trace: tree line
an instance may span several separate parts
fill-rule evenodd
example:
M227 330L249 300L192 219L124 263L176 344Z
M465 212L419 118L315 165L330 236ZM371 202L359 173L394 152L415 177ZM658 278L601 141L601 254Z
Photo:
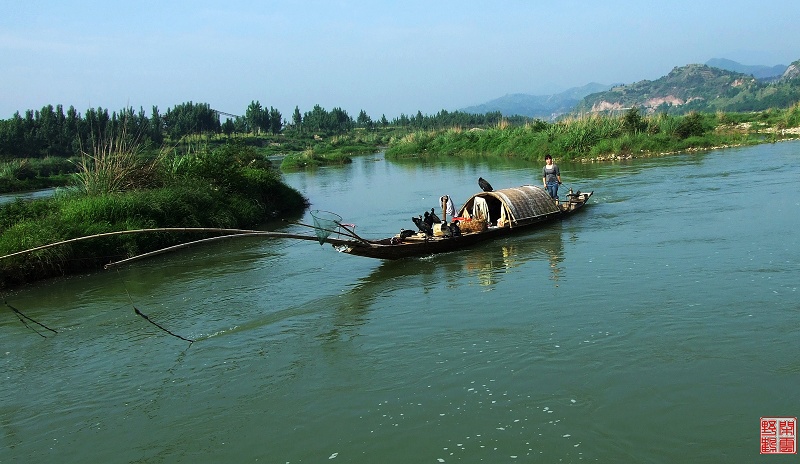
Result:
M63 105L47 105L38 111L27 110L23 116L17 111L11 119L0 120L0 159L25 158L70 157L91 149L92 145L110 135L125 135L145 144L162 144L168 137L176 139L192 133L218 132L220 128L219 116L206 104L195 104L190 102L175 106L162 115L154 105L149 117L143 108L137 111L129 107L114 113L102 107L90 108L82 115L71 105L65 113Z
M403 114L391 120L382 115L380 119L374 120L362 109L355 119L341 108L336 107L329 111L317 105L303 114L297 106L288 122L276 108L263 106L259 101L252 101L241 116L224 113L211 108L209 104L188 102L174 106L163 113L154 105L149 113L142 108L137 111L130 107L113 112L101 107L88 109L82 115L72 106L65 110L62 105L48 105L38 110L28 110L22 115L17 111L10 119L0 120L0 159L62 157L76 156L89 149L96 142L110 135L124 134L144 144L159 146L169 141L174 143L189 135L223 134L230 136L236 134L304 136L318 135L327 136L347 133L355 129L374 130L392 128L411 130L428 130L462 126L474 127L495 125L504 119L513 123L525 123L526 117L504 118L500 112L479 114L442 110L433 115L424 115L420 112L411 116Z

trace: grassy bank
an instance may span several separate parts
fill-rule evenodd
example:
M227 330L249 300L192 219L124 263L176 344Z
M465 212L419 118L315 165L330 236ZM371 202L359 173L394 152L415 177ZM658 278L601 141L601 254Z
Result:
M549 123L540 120L519 127L501 123L493 128L464 130L460 128L432 131L416 131L392 140L386 154L388 158L451 156L466 157L486 156L515 158L541 161L547 153L559 159L576 160L599 160L613 158L626 158L725 146L757 144L787 138L797 138L798 133L790 129L800 127L800 104L785 110L773 110L757 113L726 113L706 114L696 113L680 116L662 114L643 117L635 108L620 116L590 116Z
M73 185L57 192L52 198L29 201L18 201L0 206L0 256L77 237L123 230L170 227L241 228L255 227L271 218L301 212L309 204L302 195L282 182L280 173L250 147L239 145L226 145L215 150L180 154L164 151L155 156L142 154L134 144L118 141L97 148L83 157ZM69 244L0 260L0 288L6 288L45 278L94 270L111 261L200 238L197 234L154 233L116 236Z
M46 157L41 159L19 159L11 160L0 163L0 193L22 192L69 185L72 174L77 172L76 162L67 158L51 157Z
M377 152L381 146L386 145L390 139L390 134L397 131L376 131L368 132L358 129L349 134L335 136L325 140L319 140L309 145L307 149L300 153L288 154L283 160L280 167L282 171L296 171L330 165L344 165L352 162L351 156L365 155Z

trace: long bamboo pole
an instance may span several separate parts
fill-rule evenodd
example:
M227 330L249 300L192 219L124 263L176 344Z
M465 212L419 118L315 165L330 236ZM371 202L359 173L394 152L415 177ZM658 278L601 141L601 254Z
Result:
M111 232L97 234L65 240L24 250L2 256L0 256L0 259L4 259L62 245L92 239L127 234L161 232L193 232L222 233L226 236L237 236L241 235L258 236L264 236L280 238L287 238L318 241L318 237L295 234L242 229L208 228L153 228L149 229L140 229Z
M141 254L128 258L106 264L103 269L109 269L123 265L131 262L169 252L174 251L198 244L225 239L245 237L262 237L285 238L315 241L320 241L316 236L312 236L286 233L262 231L258 231L250 233L241 233L207 238L180 244ZM326 241L335 245L343 245L355 243L351 241L336 239L326 239Z
M134 261L185 248L197 244L236 237L261 235L262 234L244 233L239 234L232 234L221 236L207 238L180 244L145 253L141 254L104 265L104 269L110 269Z
M211 232L233 234L258 232L262 231L235 229L209 228L152 228L150 229L140 229L102 233L65 240L24 250L6 255L0 257L0 259L3 259L57 246L96 238L137 233L162 232Z

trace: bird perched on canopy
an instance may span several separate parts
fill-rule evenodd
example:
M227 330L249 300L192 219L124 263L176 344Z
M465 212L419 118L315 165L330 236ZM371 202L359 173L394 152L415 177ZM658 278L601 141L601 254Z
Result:
M481 189L485 192L489 192L493 191L493 189L489 182L484 179L480 177L479 176L478 183Z

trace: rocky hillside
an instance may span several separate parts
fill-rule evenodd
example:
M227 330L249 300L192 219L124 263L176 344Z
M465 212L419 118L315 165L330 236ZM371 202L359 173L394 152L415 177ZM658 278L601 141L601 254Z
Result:
M774 107L788 107L800 100L800 59L790 65L779 79L771 82L761 81L750 75L700 64L693 64L674 68L668 75L653 81L645 80L631 84L617 86L607 91L588 95L576 107L575 112L580 114L593 113L613 113L623 111L633 107L638 107L649 113L657 111L678 114L687 113L691 111L759 111Z
M781 78L782 81L787 81L799 78L800 76L800 60L798 60L789 65L785 72L783 74Z

